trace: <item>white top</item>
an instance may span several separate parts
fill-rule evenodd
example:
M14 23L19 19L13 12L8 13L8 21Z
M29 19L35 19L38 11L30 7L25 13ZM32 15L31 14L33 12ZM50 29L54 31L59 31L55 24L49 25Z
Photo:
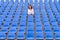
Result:
M28 10L28 14L34 14L34 9L30 10L29 8Z

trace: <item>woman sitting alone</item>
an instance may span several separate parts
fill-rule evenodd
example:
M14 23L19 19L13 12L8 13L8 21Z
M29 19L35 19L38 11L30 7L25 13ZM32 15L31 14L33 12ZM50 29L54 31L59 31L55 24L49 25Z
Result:
M32 6L30 5L28 5L28 15L33 15L34 14L34 10Z

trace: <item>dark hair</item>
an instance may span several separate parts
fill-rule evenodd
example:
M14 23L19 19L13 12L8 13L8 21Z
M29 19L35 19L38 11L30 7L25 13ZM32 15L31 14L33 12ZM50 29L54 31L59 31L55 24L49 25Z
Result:
M32 9L33 7L31 6L33 5L28 5L29 10L30 9ZM32 7L30 8L29 7L29 6Z

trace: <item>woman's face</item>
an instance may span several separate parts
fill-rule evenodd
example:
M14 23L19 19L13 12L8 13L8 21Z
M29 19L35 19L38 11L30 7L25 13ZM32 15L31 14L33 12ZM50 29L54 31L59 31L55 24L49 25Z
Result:
M32 9L32 6L27 7L30 9Z

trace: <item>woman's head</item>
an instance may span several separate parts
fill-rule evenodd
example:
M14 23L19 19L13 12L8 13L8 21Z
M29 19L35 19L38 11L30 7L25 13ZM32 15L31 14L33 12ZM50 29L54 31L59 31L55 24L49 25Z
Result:
M28 5L28 9L32 9L32 6L30 5Z

